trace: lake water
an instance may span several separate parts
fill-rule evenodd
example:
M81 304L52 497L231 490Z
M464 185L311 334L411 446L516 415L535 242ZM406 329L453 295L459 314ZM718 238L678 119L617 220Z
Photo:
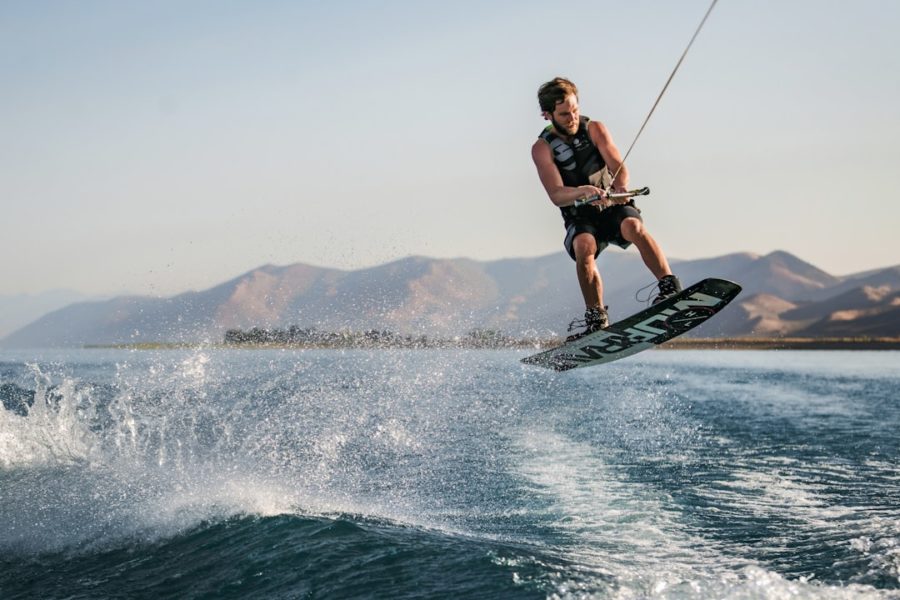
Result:
M524 351L313 351L200 349L161 351L85 350L0 353L0 598L867 598L900 598L900 352L732 351L650 351L615 364L558 374L519 364Z

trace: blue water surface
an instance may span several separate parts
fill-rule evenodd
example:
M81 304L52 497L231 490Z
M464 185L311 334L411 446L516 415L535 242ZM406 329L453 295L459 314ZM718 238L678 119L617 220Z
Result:
M0 351L0 598L869 598L900 597L900 359L898 352L748 351L650 351L617 363L558 374L519 364L525 351L423 350L154 350Z

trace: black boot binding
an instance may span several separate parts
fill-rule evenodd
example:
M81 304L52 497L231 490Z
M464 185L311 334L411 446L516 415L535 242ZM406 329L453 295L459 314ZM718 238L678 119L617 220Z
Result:
M667 275L658 280L657 285L658 285L659 293L653 300L652 304L656 304L660 302L676 295L683 290L680 280L675 275Z
M581 331L571 335L566 338L566 342L570 342L607 327L609 323L607 308L593 307L586 310L584 314L584 319L575 319L569 324L568 331L570 332L581 327L585 328Z

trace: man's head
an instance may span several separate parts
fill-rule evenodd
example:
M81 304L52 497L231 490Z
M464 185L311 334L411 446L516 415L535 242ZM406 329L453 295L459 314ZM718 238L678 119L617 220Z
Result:
M573 135L578 131L580 116L578 102L578 90L574 83L564 78L557 77L541 86L538 91L539 104L544 118L550 121L560 134Z

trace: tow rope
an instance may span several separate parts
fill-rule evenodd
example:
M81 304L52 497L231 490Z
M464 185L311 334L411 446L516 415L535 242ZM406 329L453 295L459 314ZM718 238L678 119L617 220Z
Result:
M694 42L707 20L718 0L712 0L708 9L676 64L633 140L618 167L610 180L614 182L617 177L646 126ZM641 195L648 195L650 192L649 188L645 187L636 190L607 194L607 199L626 199ZM592 204L602 199L595 194L577 200L566 206L573 206L577 207L587 204Z
M636 135L612 178L613 182L616 178L624 165L636 143L670 84L694 42L704 25L718 0L713 0L679 59Z

